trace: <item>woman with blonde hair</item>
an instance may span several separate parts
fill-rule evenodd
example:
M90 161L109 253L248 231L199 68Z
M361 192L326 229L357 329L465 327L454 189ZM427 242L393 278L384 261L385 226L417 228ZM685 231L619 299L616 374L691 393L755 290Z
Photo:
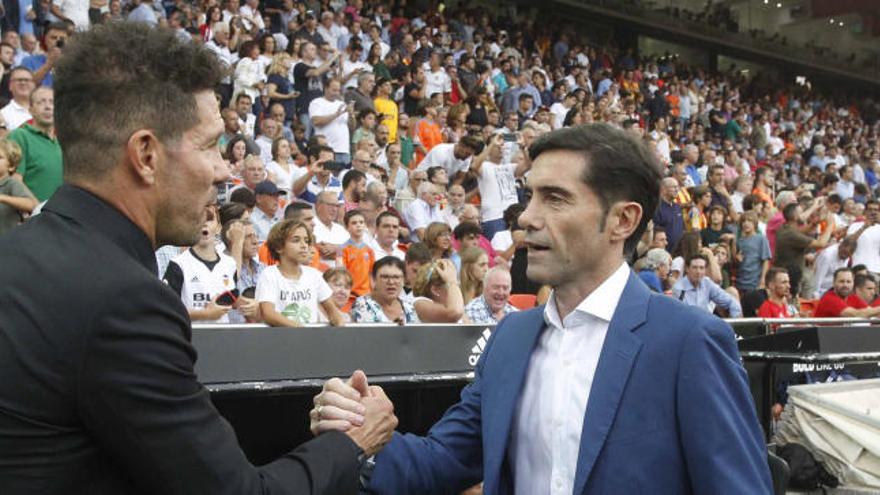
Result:
M488 255L482 248L471 246L464 249L460 252L461 263L461 267L459 279L465 305L482 294L483 288L483 280L489 269L489 260Z
M446 119L446 126L444 130L444 138L447 143L456 143L467 134L467 128L466 124L469 113L469 108L467 104L463 103L459 103L449 108Z
M294 182L307 172L297 166L292 157L293 146L286 138L280 137L273 141L271 149L273 160L266 165L266 169L270 180L276 184L281 190L290 191Z
M294 112L294 101L300 94L293 90L291 80L289 76L292 63L292 59L289 54L282 52L274 55L267 69L267 94L270 99L270 106L275 103L279 103L284 107L285 113L285 120L289 121L293 118Z
M457 272L461 266L461 260L458 254L454 251L452 243L452 230L448 224L441 222L431 222L425 230L424 241L431 252L433 260L445 259L449 259L455 267Z
M464 303L461 289L456 280L456 269L452 262L446 259L440 259L419 267L413 287L413 305L419 320L424 323L458 323L463 322L464 310Z

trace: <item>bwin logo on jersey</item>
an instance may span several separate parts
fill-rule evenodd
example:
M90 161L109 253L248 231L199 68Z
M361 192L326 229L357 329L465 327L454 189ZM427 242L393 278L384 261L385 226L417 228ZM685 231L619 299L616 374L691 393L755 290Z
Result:
M483 331L476 343L472 348L468 361L471 366L476 366L477 363L492 333L491 329L487 327Z

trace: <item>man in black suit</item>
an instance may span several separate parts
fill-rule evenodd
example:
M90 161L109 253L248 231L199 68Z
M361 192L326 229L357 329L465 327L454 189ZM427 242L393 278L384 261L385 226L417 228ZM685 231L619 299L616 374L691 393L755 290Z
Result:
M218 413L194 373L195 351L190 343L190 320L179 298L156 278L155 248L164 245L192 245L197 238L207 207L215 201L215 185L229 178L216 143L224 129L213 90L223 75L214 55L200 46L179 42L173 32L134 24L114 23L77 36L56 68L56 128L64 153L66 184L59 188L38 216L0 238L0 433L0 492L7 494L131 493L176 494L356 493L360 463L387 442L396 423L390 402L379 388L370 388L371 399L354 415L358 425L345 432L328 432L263 467L252 466L238 447L234 432Z

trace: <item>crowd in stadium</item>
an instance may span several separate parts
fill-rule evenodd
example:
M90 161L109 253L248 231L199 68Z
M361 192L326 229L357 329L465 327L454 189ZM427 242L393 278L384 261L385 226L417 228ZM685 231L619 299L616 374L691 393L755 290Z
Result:
M219 188L219 207L211 212L194 247L164 246L157 251L159 275L180 295L193 321L298 326L311 323L495 323L508 313L546 301L550 291L526 278L528 245L516 219L527 207L528 147L540 135L562 127L598 123L624 128L649 145L664 173L659 210L631 258L633 268L651 289L725 317L874 316L880 313L877 286L880 273L880 202L876 199L880 161L880 104L869 99L832 97L810 87L759 76L749 79L738 73L713 73L668 57L638 57L633 48L597 44L574 27L499 17L479 8L418 10L386 2L357 0L304 3L287 0L215 0L154 4L144 1L59 2L46 9L6 9L0 56L3 65L0 156L0 233L23 221L61 185L63 165L52 122L52 68L68 38L92 24L126 18L150 23L210 48L230 71L216 94L226 131L216 145L234 180Z

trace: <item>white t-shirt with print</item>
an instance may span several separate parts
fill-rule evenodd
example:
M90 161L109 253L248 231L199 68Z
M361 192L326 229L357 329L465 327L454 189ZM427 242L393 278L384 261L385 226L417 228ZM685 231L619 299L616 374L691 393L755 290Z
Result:
M481 167L478 182L481 199L481 218L484 222L503 218L503 213L509 206L518 202L514 172L518 164L510 163L500 165L485 160Z
M266 267L262 272L257 283L255 297L258 302L271 302L276 310L285 317L303 324L319 322L319 303L328 300L332 295L332 290L323 278L321 272L308 266L301 266L301 276L296 280L288 278L282 275L277 265Z

